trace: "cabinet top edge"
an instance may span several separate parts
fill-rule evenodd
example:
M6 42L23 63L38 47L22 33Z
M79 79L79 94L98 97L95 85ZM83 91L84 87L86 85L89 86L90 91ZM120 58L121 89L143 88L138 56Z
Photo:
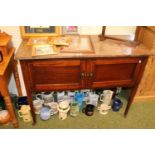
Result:
M23 42L22 42L19 47L16 53L15 58L17 60L22 60L41 59L54 59L73 58L101 58L112 57L110 58L117 57L134 57L151 56L155 54L155 51L149 49L142 44L140 44L136 46L130 46L120 41L109 39L104 40L106 41L100 41L98 36L96 35L92 35L90 36L72 36L72 38L77 37L79 37L79 42L82 42L85 41L81 38L88 38L90 41L90 49L94 52L90 53L79 52L73 53L66 53L68 52L62 53L62 52L55 55L48 55L36 56L32 56L32 47L25 44L27 43Z

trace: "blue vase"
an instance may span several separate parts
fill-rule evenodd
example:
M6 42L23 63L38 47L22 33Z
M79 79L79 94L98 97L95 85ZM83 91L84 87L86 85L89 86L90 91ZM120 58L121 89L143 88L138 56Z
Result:
M81 110L83 106L84 94L83 92L77 92L75 96L75 101L77 101L79 107Z

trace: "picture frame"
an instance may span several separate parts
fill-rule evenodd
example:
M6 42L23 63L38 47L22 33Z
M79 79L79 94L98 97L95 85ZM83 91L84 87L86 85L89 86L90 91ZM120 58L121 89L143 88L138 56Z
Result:
M21 37L23 38L38 37L51 37L60 36L61 34L61 27L59 26L22 26L20 27Z
M27 42L27 45L31 45L29 46L34 45L45 45L49 44L50 41L48 37L30 37Z
M65 35L78 35L79 34L78 30L78 26L63 26L62 29L62 34Z
M52 45L33 45L32 48L32 56L39 56L44 55L48 55L55 54L53 55L58 54L57 50L56 52Z

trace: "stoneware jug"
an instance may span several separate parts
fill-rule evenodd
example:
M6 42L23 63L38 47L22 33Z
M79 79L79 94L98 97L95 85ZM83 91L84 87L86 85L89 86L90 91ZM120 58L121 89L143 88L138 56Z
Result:
M60 101L57 107L57 108L59 112L59 119L63 120L67 118L67 114L70 109L70 106L68 101L61 101L61 103Z
M121 100L117 98L116 97L113 101L112 108L112 110L116 112L120 110L123 104Z
M79 113L79 108L78 103L74 101L71 105L70 111L70 115L74 117L78 115Z
M51 109L47 106L45 106L41 108L40 114L40 118L43 120L48 120L50 118L52 109Z
M44 103L44 105L50 107L51 111L51 115L57 114L58 112L57 105L59 104L56 102L50 102L48 103Z
M109 90L104 90L102 94L100 96L100 101L105 104L110 105L111 100L113 95L113 91Z
M40 114L40 111L43 105L44 101L38 98L39 99L33 100L33 104L35 112L35 114Z
M102 103L98 108L100 114L103 115L104 115L108 114L108 112L111 108L112 107L104 103Z
M42 92L42 99L43 99L45 103L51 102L55 102L54 101L53 93L55 92Z
M98 102L99 95L95 94L89 94L89 95L88 99L89 97L88 101L89 99L88 104L90 104L96 106L97 106Z
M26 122L31 122L32 120L30 110L30 106L28 105L22 105L20 110L18 112L19 117L23 118L23 121Z

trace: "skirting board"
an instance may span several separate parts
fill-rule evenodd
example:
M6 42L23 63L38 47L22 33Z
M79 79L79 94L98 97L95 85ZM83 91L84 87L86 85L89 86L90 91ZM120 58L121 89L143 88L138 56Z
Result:
M135 97L133 102L135 103L139 103L144 101L145 103L147 99L148 102L150 100L154 100L155 102L155 95L150 96L152 95L148 96L137 96Z

